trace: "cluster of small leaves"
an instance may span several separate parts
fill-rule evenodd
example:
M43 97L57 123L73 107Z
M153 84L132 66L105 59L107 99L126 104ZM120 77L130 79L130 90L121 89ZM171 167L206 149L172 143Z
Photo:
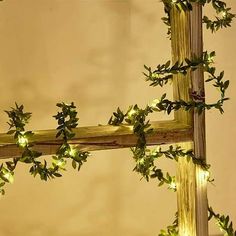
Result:
M163 1L165 8L165 13L170 12L170 11L174 6L177 10L182 11L180 10L187 11L192 10L192 8L191 1L187 0L163 0Z
M208 214L209 212L208 219L209 221L214 218L216 220L217 224L222 232L223 232L225 236L236 236L236 232L233 227L233 224L228 215L227 216L218 214L217 212L216 214L212 208L213 207L208 207ZM175 220L171 226L167 226L167 229L165 230L161 230L158 236L179 236L178 227L178 213L176 213L175 218Z
M179 236L178 223L178 213L175 214L175 219L172 225L166 227L168 228L165 230L162 229L158 235L159 236Z
M7 122L9 126L9 132L8 130L7 134L14 134L14 139L16 139L23 134L21 133L25 131L25 126L29 121L29 120L31 117L31 113L28 112L24 113L24 107L23 105L19 106L18 104L15 104L16 107L14 108L12 107L10 111L5 111L7 114L9 118L9 122Z
M233 228L233 224L230 220L229 216L222 215L215 213L212 207L208 207L208 214L209 212L208 220L211 220L213 217L217 222L217 223L221 230L224 234L226 236L236 236L236 232Z
M167 38L171 39L171 27L169 19L169 13L167 12L166 11L167 17L162 17L161 19L163 22L167 27Z
M181 73L181 74L186 75L189 70L192 71L196 70L200 65L208 75L206 82L213 81L213 86L219 89L221 93L220 99L215 104L206 104L204 94L198 94L193 91L191 95L193 100L189 102L186 102L182 100L173 102L167 99L165 94L158 100L156 99L144 109L140 109L137 105L130 107L126 113L122 112L119 107L109 120L109 124L114 125L126 124L133 125L133 132L137 135L138 139L136 146L131 149L136 163L134 170L142 175L147 181L151 178L155 178L159 180L159 185L168 184L170 189L176 190L175 177L170 175L168 172L164 175L162 170L156 167L155 161L162 156L164 156L169 159L178 161L178 158L183 157L193 161L193 163L200 166L203 170L207 171L211 167L203 160L195 157L193 150L184 150L179 147L170 146L168 150L162 151L160 147L159 150L148 150L146 146L146 134L152 132L149 121L145 121L150 113L155 112L166 111L169 115L170 111L182 109L189 110L195 108L200 113L205 109L209 109L213 107L220 110L221 114L223 111L222 106L224 101L229 98L225 98L225 92L229 85L229 81L223 81L224 72L223 71L218 75L215 74L216 68L211 66L215 52L208 53L204 52L201 58L193 57L192 61L187 58L183 64L178 62L171 66L169 61L163 65L158 65L156 70L152 71L150 67L145 67L149 74L145 74L147 80L152 82L152 86L158 85L162 86L168 82L165 82L173 78L173 74ZM162 230L160 236L169 235L171 236L178 235L178 227L175 225L167 227L167 231ZM208 177L209 182L215 181ZM159 78L162 82L157 81Z
M125 113L122 112L119 107L118 107L116 112L113 112L113 114L110 118L108 122L108 124L112 125L117 126L123 123L123 122L125 118L128 114L128 112L132 109L130 109Z
M72 166L74 169L78 168L78 172L79 171L83 163L87 161L87 157L89 156L89 152L83 152L69 144L68 140L72 139L75 135L73 131L73 129L77 127L78 123L78 121L76 107L73 102L70 104L62 103L58 103L57 106L62 110L53 117L57 120L58 124L57 131L58 129L58 131L56 135L57 138L62 137L63 141L63 143L58 150L55 156L53 156L54 163L53 164L54 166L58 166L58 163L64 167L65 166L67 157L72 159Z
M134 171L140 174L144 178L145 178L148 182L150 178L154 179L154 178L158 180L159 182L158 186L162 186L163 184L167 184L169 189L176 191L175 176L171 176L167 171L165 175L162 170L163 169L157 168L155 162L159 157L156 152L155 155L151 154L151 151L146 149L144 154L142 152L142 156L136 155L139 150L141 153L141 149L136 147L131 149L133 152L133 156L136 162L136 165L133 170Z
M179 11L180 10L182 9L186 11L192 9L192 6L188 0L162 0L162 1L164 4L164 9L166 16L161 18L161 19L165 25L166 25L168 30L167 31L167 35L170 40L171 38L171 31L170 16L170 12L172 8L172 7L176 7Z
M160 181L159 186L164 184L168 184L169 188L174 189L173 185L176 179L167 172L165 176L163 171L156 166L155 161L163 156L169 159L178 161L178 157L184 157L196 164L201 166L203 170L208 170L210 166L206 164L203 160L196 158L192 150L185 151L178 146L175 148L171 145L168 150L163 151L161 148L152 150L147 149L146 142L146 136L154 131L150 127L149 121L146 121L149 114L157 110L158 109L162 109L162 107L158 108L156 106L148 106L144 109L140 109L137 105L130 107L126 113L122 112L119 107L116 112L114 112L108 123L111 125L117 125L124 124L133 126L133 131L138 139L135 147L131 149L136 165L133 170L142 175L148 182L150 178L155 178Z
M147 181L151 178L157 178L160 182L159 186L165 183L170 184L176 180L167 173L165 178L161 169L158 169L155 164L155 160L164 155L167 158L177 161L179 157L185 157L189 160L192 160L196 165L200 165L202 169L207 171L210 166L200 159L196 158L192 150L185 151L179 147L175 149L171 145L167 151L157 150L159 151L151 151L146 148L146 134L152 131L149 122L145 121L148 114L157 111L166 111L168 115L173 111L183 109L187 111L191 109L196 109L199 114L206 109L216 108L223 114L223 108L222 108L224 101L229 100L225 96L225 92L229 85L229 81L223 81L224 72L223 71L218 75L215 74L216 68L211 66L212 59L215 55L215 52L208 53L204 52L201 58L193 57L191 60L187 59L183 62L176 62L173 66L168 60L164 65L159 64L154 72L149 66L144 66L148 73L144 73L147 81L151 82L150 86L163 86L173 79L174 74L181 74L185 75L189 72L193 71L200 67L204 68L204 72L208 73L208 78L206 82L213 81L213 86L219 89L221 94L219 99L216 103L210 104L205 104L205 94L194 91L191 92L192 101L188 102L182 100L176 101L171 101L166 98L166 93L160 99L155 101L151 106L147 106L144 110L138 108L138 106L130 107L128 111L124 113L118 108L109 121L109 124L114 125L119 125L124 122L129 125L133 125L134 134L139 138L135 147L131 149L136 163L134 170L141 174ZM208 17L204 16L203 21L213 32L219 29L230 25L235 15L229 12L231 9L226 7L226 4L218 0L193 0L189 1L185 0L163 0L165 7L165 12L167 16L162 18L163 22L168 26L168 36L171 36L170 19L170 11L173 6L180 10L189 11L187 10L192 10L191 2L197 2L203 5L212 2L213 7L216 9L217 14L222 14L222 18L216 17L216 21L211 21ZM227 235L233 235L232 225L229 221L229 217L219 216L214 213L213 216L219 220L221 229L228 233ZM167 231L162 230L159 236L178 236L178 222L174 222L172 226L167 226ZM211 181L208 177L208 181Z
M177 61L174 65L171 65L171 61L170 60L168 61L164 64L159 64L153 72L151 68L145 65L144 64L144 68L148 71L143 73L145 76L147 81L151 82L150 86L156 87L154 86L159 86L163 87L163 85L166 85L169 81L173 79L173 75L177 74L181 74L185 75L188 73L189 69L194 70L198 68L196 67L204 62L197 60L191 61L187 59L185 60L189 62L187 63Z
M4 187L6 183L13 183L14 179L14 171L16 167L17 161L16 163L16 159L12 159L14 160L11 162L7 162L4 166L3 162L0 166L0 194L2 195L6 194L5 193ZM13 162L13 166L12 164Z
M75 135L75 133L73 133L72 129L77 127L78 123L78 121L76 107L73 102L70 104L63 103L59 103L55 104L62 110L56 114L58 115L52 116L57 120L58 124L56 138L57 138L61 136L66 143L69 139L72 139Z
M146 158L146 135L152 132L149 121L146 121L147 116L154 111L148 106L144 109L139 108L136 104L134 107L130 107L126 113L125 116L125 121L128 125L132 125L133 127L133 133L138 137L137 142L135 147L131 149L133 153L133 156L137 164L137 166L133 169L136 171L142 174L142 176L146 178L148 180L149 173L148 172L148 168L146 167L150 167L153 166L153 160Z
M160 63L154 71L149 67L145 66L145 69L149 72L144 74L146 77L146 81L151 81L150 86L162 86L172 79L174 74L181 74L186 75L189 71L193 71L201 66L208 75L206 82L213 81L213 86L217 88L220 92L220 96L219 100L215 103L209 104L205 103L205 98L204 94L198 94L194 91L190 94L193 100L188 102L182 100L176 101L171 101L166 98L166 94L163 95L160 100L156 105L157 110L162 111L166 111L168 115L173 110L178 110L182 108L187 111L192 109L196 109L200 113L205 110L208 110L213 108L217 109L222 113L224 112L222 107L224 102L229 99L225 95L227 89L229 85L229 80L223 81L224 71L220 72L220 74L216 76L216 68L210 65L213 63L213 58L215 55L214 51L210 53L204 52L202 57L198 58L194 56L191 60L186 58L184 62L176 62L172 67L169 60L164 64L160 65Z
M230 27L233 19L236 15L231 13L231 8L227 7L226 3L220 0L163 0L166 17L161 18L163 22L167 25L168 29L168 36L169 38L171 34L170 19L170 10L174 7L175 7L179 10L187 11L192 10L192 6L191 4L192 2L196 2L202 4L203 6L207 3L211 3L216 12L217 16L215 16L215 20L211 20L208 16L203 16L203 22L206 26L206 28L212 30L210 31L215 32L218 30L222 28Z
M61 103L56 104L62 110L54 116L58 123L56 138L62 137L63 142L59 148L56 153L52 158L52 166L48 167L48 163L45 159L42 163L38 158L42 155L40 152L33 150L33 143L30 141L34 135L32 131L25 131L25 125L28 123L32 113L24 112L24 105L18 106L16 103L16 107L11 109L10 111L5 111L9 117L9 129L8 134L13 135L17 145L22 151L21 157L13 158L13 160L5 163L1 164L0 169L0 193L3 194L5 193L3 186L7 183L12 183L14 179L13 177L16 166L19 161L28 164L32 164L29 171L34 176L39 175L41 179L46 181L49 179L62 176L60 173L61 170L65 170L66 160L68 158L72 159L72 165L74 169L78 168L79 171L83 163L86 161L89 154L88 152L83 152L69 144L68 141L75 136L73 129L76 128L78 120L77 115L76 108L73 103L69 104Z
M108 123L111 125L119 125L124 122L129 125L132 125L134 134L138 137L137 142L135 147L131 149L136 165L133 170L137 172L142 175L142 177L149 181L149 178L157 178L160 182L159 186L165 183L169 184L173 182L173 178L166 172L166 178L161 169L159 169L155 166L154 162L158 157L157 153L156 155L151 154L149 150L146 147L146 135L152 132L149 121L145 121L148 115L154 111L150 106L146 106L143 110L136 105L130 107L126 113L122 112L118 107L117 112L114 112Z
M224 81L223 79L224 75L224 71L221 71L219 75L217 75L215 74L216 68L214 67L209 66L209 64L204 64L204 70L209 74L208 79L206 79L206 82L214 81L213 86L217 88L220 91L221 95L220 99L215 103L213 104L206 105L206 108L209 109L212 107L216 108L217 109L222 113L224 112L222 107L223 107L224 100L225 101L229 99L230 98L225 97L225 94L227 89L229 85L229 80Z
M47 163L45 160L42 164L38 159L41 155L41 153L37 151L33 150L33 143L28 142L32 137L34 135L32 131L25 131L25 125L28 123L32 113L24 112L24 108L23 105L19 106L18 107L17 103L15 108L11 108L11 110L6 112L9 117L9 129L8 134L14 134L14 138L19 148L22 149L22 153L21 157L13 159L14 160L6 163L7 167L13 170L15 167L18 161L29 164L33 164L30 169L30 173L35 177L38 173L42 180L46 180L53 177L58 176L58 168L47 168Z
M9 117L9 129L8 134L14 134L14 139L15 139L18 146L25 149L22 154L21 158L13 158L13 160L1 164L0 169L0 194L5 194L4 185L7 183L13 183L14 179L14 171L17 165L18 161L31 162L33 157L35 157L39 154L36 152L31 151L30 146L27 140L33 135L33 133L29 131L25 131L25 126L28 122L31 116L31 113L24 113L23 110L24 109L23 105L19 106L15 103L16 107L15 108L11 108L11 110L9 111L5 111ZM27 153L32 154L30 155L26 155Z
M232 22L236 15L231 13L231 8L227 7L226 3L224 1L218 0L191 0L191 2L196 2L200 3L204 6L206 3L208 4L212 3L211 4L217 15L216 17L215 15L215 20L211 20L209 17L205 16L203 16L203 22L206 26L206 28L211 30L213 34L213 32L215 32L220 29L230 27Z
M229 8L227 7L225 2L218 0L211 0L212 5L216 12L218 16L215 17L215 21L210 19L206 16L203 17L203 23L206 24L206 28L212 30L210 31L214 32L222 28L230 27L233 19L236 15L230 12L231 8ZM210 2L210 0L207 1Z
M212 208L213 207L208 207L208 214L209 212L208 219L209 221L214 218L216 220L217 224L225 236L236 236L236 232L233 227L233 224L228 215L227 216L218 214L217 212L216 214ZM178 227L178 213L176 213L175 218L175 220L172 225L167 227L167 230L161 230L158 236L179 236Z
M207 171L208 169L209 171L210 165L208 164L206 164L204 160L199 158L196 158L192 149L186 150L183 149L179 146L173 147L175 146L170 145L168 149L164 151L160 147L158 151L156 151L157 155L161 156L165 156L168 160L169 159L173 160L178 161L179 158L186 158L189 162L191 159L193 163L197 165L201 166L202 169ZM154 154L155 156L155 151Z
M158 64L155 70L152 70L152 68L145 65L144 66L145 70L146 69L147 73L144 72L145 78L146 81L151 82L150 86L156 87L154 86L162 86L173 80L173 76L177 74L179 74L186 75L188 72L196 70L199 66L208 66L213 63L213 58L215 55L215 51L208 53L206 50L201 57L198 57L194 56L191 60L187 58L182 62L176 61L172 66L170 60L163 64Z
M170 12L173 7L177 7L175 8L180 11L182 10L187 11L192 10L192 6L190 2L187 0L162 0L162 1L164 4L164 9L166 16L161 18L161 19L165 25L166 25L168 30L167 31L167 35L170 40L171 38L171 31L170 16Z
M160 181L159 186L163 185L164 183L168 185L170 189L177 190L174 186L176 181L174 176L170 176L168 172L166 173L166 177L164 177L162 170L157 168L155 164L155 161L162 157L173 160L178 161L179 158L185 158L189 161L191 161L195 164L200 166L202 170L208 171L210 167L210 165L206 163L203 159L197 158L195 156L193 150L186 150L186 151L179 146L175 147L175 149L172 145L166 150L162 150L162 148L161 147L151 150L147 149L142 152L146 152L145 153L141 158L133 151L134 156L136 160L136 165L134 169L137 172L142 174L142 175L148 182L149 178L156 178ZM209 177L208 178L209 183L215 181Z

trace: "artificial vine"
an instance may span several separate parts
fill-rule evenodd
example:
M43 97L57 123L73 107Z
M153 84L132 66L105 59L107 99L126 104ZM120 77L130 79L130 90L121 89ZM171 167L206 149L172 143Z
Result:
M233 224L228 215L227 216L218 214L213 211L212 207L208 207L208 214L209 212L208 220L210 220L214 217L217 222L217 223L221 230L224 234L225 235L230 236L234 236L236 235L236 231L234 231L233 226Z
M233 226L233 224L228 215L227 216L218 214L213 211L212 207L209 207L208 210L208 218L209 222L212 218L216 218L215 219L222 232L227 236L234 236L236 235L236 231L234 231ZM168 226L166 230L161 230L158 236L179 236L178 223L178 213L176 213L174 223L173 221L172 225Z
M205 82L212 82L212 85L219 90L220 94L219 99L214 103L205 103L205 94L199 94L195 91L190 92L191 101L178 100L172 101L166 98L166 94L163 94L160 99L156 99L150 104L143 109L139 108L138 105L130 106L126 112L122 112L119 107L113 114L108 123L112 125L128 124L133 126L133 132L137 137L137 142L135 147L131 149L136 164L133 170L142 175L147 181L151 178L156 178L159 182L159 187L165 183L169 185L169 189L176 190L175 180L175 176L171 176L167 171L166 178L162 170L158 168L155 162L162 156L178 162L178 158L187 158L207 172L209 171L210 165L195 157L193 150L183 150L179 147L170 146L165 152L160 149L148 150L145 137L153 131L147 118L150 113L163 111L169 114L173 111L183 109L186 111L195 110L200 114L205 110L209 110L213 108L219 110L221 114L224 112L223 107L224 102L229 99L225 95L229 84L229 80L223 81L224 71L216 75L216 68L213 66L215 53L214 51L210 53L204 51L200 59L194 55L191 58L187 58L182 62L177 61L173 66L169 60L166 63L157 65L155 70L145 65L144 67L146 71L144 73L146 81L150 83L150 86L160 86L162 87L172 81L174 75L178 74L187 75L187 73L195 70L201 67L208 76ZM207 16L203 16L203 23L205 23L207 28L214 32L221 28L230 26L235 15L231 13L224 2L217 0L194 0L190 1L184 0L163 0L167 17L162 18L163 22L168 26L168 35L171 39L170 16L170 10L174 7L181 11L191 11L192 7L191 3L197 2L203 5L210 2L218 14L222 14L221 18L217 17L214 21L210 20ZM236 231L233 230L232 222L230 222L229 217L215 213L211 207L208 208L209 220L215 218L221 230L228 236L236 236ZM159 236L178 236L178 219L176 214L176 218L172 225L167 227L167 230L161 230ZM208 175L208 181L213 182Z
M180 147L169 146L165 151L161 148L147 149L146 137L153 132L148 117L151 113L164 111L168 114L179 109L183 109L186 111L195 110L200 114L205 110L216 109L223 113L223 105L225 101L229 99L225 95L229 84L229 80L223 80L224 74L224 70L216 75L216 69L213 65L214 61L215 52L204 52L201 57L192 56L192 58L186 58L183 62L178 61L172 66L170 61L157 65L156 69L152 70L152 68L145 65L145 79L153 87L158 86L162 87L172 81L174 75L179 74L185 75L201 67L208 76L205 82L212 82L212 85L219 90L220 94L219 99L214 103L205 103L205 94L198 94L195 90L190 93L191 101L178 100L172 101L166 98L166 94L164 94L158 99L154 100L143 109L136 105L130 106L125 113L119 108L113 114L108 123L117 126L124 124L133 126L133 132L137 137L137 141L136 146L131 149L136 164L133 170L139 173L145 180L157 179L160 185L167 184L169 189L176 191L176 187L175 176L165 173L158 167L156 162L162 157L176 161L180 158L186 158L190 161L199 166L205 171L209 171L210 165L195 157L193 150L184 150ZM55 155L52 156L52 164L48 168L48 162L39 158L43 154L34 149L34 145L31 141L34 134L32 131L26 131L25 128L31 117L31 113L25 112L23 105L17 105L9 111L6 112L9 118L9 129L8 134L13 136L16 144L22 153L20 157L14 157L12 161L8 161L0 165L0 193L5 194L4 185L7 183L13 183L14 179L14 172L19 161L30 165L29 171L35 178L38 174L41 179L46 181L53 178L62 176L61 171L65 170L68 159L72 160L72 167L79 170L89 156L89 152L83 152L76 147L70 144L70 140L75 136L73 129L77 127L78 121L76 107L74 104L58 103L57 106L60 110L54 117L58 123L56 138L60 138L62 142ZM211 4L217 15L213 20L204 15L202 21L211 32L215 32L222 28L230 27L233 20L236 15L231 13L231 8L227 7L226 3L220 0L163 0L166 16L162 18L163 22L167 25L168 29L167 35L171 38L171 31L170 12L174 7L180 11L192 11L192 3L200 3L203 7L207 4ZM208 208L209 220L214 218L222 231L228 236L236 236L236 231L234 231L232 221L226 216L215 213L211 206ZM159 236L178 236L178 213L176 213L175 219L172 225L168 226L166 230L161 230ZM208 181L214 181L208 177Z
M173 65L168 61L164 64L160 65L160 63L154 71L150 68L152 67L144 66L147 71L148 72L143 74L146 76L146 81L151 82L150 86L162 86L166 84L173 79L173 75L177 74L181 74L186 75L189 71L193 71L202 66L204 72L208 74L208 78L204 82L213 82L214 87L218 88L220 95L219 100L215 103L209 104L205 103L205 94L198 94L194 91L190 94L192 101L187 102L182 100L176 101L171 101L165 98L167 96L162 96L160 100L156 105L156 108L161 111L166 111L168 115L173 110L177 110L183 108L185 111L196 108L200 114L204 110L208 110L212 108L218 109L223 114L223 102L229 99L225 96L225 92L229 85L229 80L223 81L224 71L220 72L220 74L216 76L216 68L212 66L215 53L214 51L210 53L204 52L201 58L194 57L191 59L186 58L184 62L177 62Z
M167 229L165 230L162 229L158 235L159 236L178 236L178 212L175 215L175 219L173 223L171 224L173 225L167 226Z
M168 30L167 34L170 39L171 37L170 16L170 12L173 7L174 7L179 10L187 11L191 11L192 9L192 3L198 3L204 6L207 4L211 4L216 13L215 19L211 19L207 16L203 16L202 22L207 27L205 28L211 30L211 32L215 32L219 30L220 29L230 27L234 17L235 17L235 14L231 13L231 8L227 7L226 3L220 0L163 0L164 6L164 10L166 14L166 17L161 18L164 24L166 24L168 28Z
M54 159L56 163L56 165L58 165L57 163L63 163L63 167L66 163L66 159L72 159L72 166L75 170L77 167L78 171L79 171L83 163L87 161L88 156L90 155L89 152L80 151L79 149L74 147L67 142L75 136L75 134L72 130L77 127L78 123L77 124L78 121L76 107L74 103L68 104L62 103L58 103L57 106L62 110L53 117L57 120L58 124L56 138L61 137L62 137L63 141L63 143L60 147L56 153L56 156L53 156Z
M16 107L6 112L9 117L9 129L8 134L13 135L17 145L21 150L21 157L17 157L13 158L13 161L8 161L0 166L0 192L2 195L5 194L5 190L3 188L6 183L13 183L14 179L14 171L18 162L22 162L31 165L29 171L34 177L39 175L42 180L46 181L49 179L62 176L61 171L64 170L68 159L72 159L72 165L74 169L78 168L78 172L83 163L87 161L87 157L89 156L89 152L85 152L81 151L77 148L69 144L69 140L71 140L75 135L73 129L77 127L78 121L76 107L73 103L69 104L61 103L56 104L62 110L53 117L57 120L58 124L56 138L62 138L62 143L58 149L55 155L52 156L52 165L48 167L48 163L45 159L43 162L38 158L43 154L33 149L34 145L30 140L34 134L32 131L25 131L25 125L28 123L32 113L24 112L23 108L24 109L23 105L19 106L16 103Z

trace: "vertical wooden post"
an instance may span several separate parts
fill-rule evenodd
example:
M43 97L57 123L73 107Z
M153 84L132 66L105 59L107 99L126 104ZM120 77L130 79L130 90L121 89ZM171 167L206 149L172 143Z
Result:
M196 170L196 223L197 235L202 236L208 236L208 217L207 186L207 177L204 172L199 166ZM192 3L193 7L191 14L191 52L198 57L202 56L203 50L202 24L202 7L200 4ZM206 159L206 153L205 120L205 112L198 114L195 110L194 115L193 123L194 131L194 151L196 157L205 161ZM203 68L199 68L192 73L192 90L205 97L204 84L204 75Z
M179 230L179 235L184 236L196 236L195 193L195 175L196 177L195 165L190 161L185 158L180 157L178 161L177 168L176 180L177 184L177 202L178 208ZM171 13L171 36L172 58L174 64L177 61L183 61L191 56L190 27L190 16L189 12L179 11L173 6ZM189 92L191 87L191 74L189 73L185 76L179 74L174 76L173 82L174 92L174 100L178 100L181 99L186 101L190 100ZM188 125L192 126L193 122L193 112L186 112L182 110L175 111L175 119ZM183 149L193 149L192 143L186 143L181 145Z
M191 161L189 162L184 158L179 158L176 177L177 181L177 199L179 219L179 235L184 236L208 236L207 206L206 183L206 178L202 169L195 166ZM177 10L173 5L171 12L171 36L172 58L174 64L177 61L184 61L185 58L191 58L192 55L201 56L203 52L202 43L202 19L201 6L198 4L193 4L193 11L187 12ZM194 148L196 157L205 159L205 114L198 115L197 112L186 112L182 110L175 112L175 119L193 127L194 135L194 142L182 144L183 149L189 149ZM182 99L186 101L190 100L190 94L192 90L202 94L204 93L204 85L203 70L199 69L192 73L188 73L186 76L180 75L176 75L173 82L174 88L174 99L177 100Z

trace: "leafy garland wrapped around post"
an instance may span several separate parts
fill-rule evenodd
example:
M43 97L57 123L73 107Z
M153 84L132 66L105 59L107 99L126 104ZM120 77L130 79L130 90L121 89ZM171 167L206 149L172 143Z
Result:
M167 171L165 178L162 170L157 168L157 166L154 162L163 156L169 159L177 161L179 157L184 157L189 160L192 159L193 163L200 166L204 172L209 182L214 181L209 178L209 171L210 165L196 158L192 150L183 150L178 146L175 150L172 145L165 152L160 149L148 150L146 144L146 135L152 132L149 122L147 118L150 113L163 111L169 114L173 111L181 109L188 110L195 110L200 114L205 110L214 108L219 110L221 114L224 112L223 107L224 102L230 98L225 97L225 93L229 85L229 80L223 81L224 71L216 75L216 68L212 66L215 53L214 51L210 53L204 52L200 59L195 56L191 58L186 58L185 61L177 61L173 66L169 60L166 63L157 65L156 69L152 71L151 67L144 66L145 70L144 74L146 78L146 81L150 82L150 86L163 86L173 79L173 74L179 74L186 75L188 71L194 71L201 66L208 77L204 82L213 82L212 85L218 89L220 93L219 99L215 103L205 104L205 95L194 91L190 94L193 101L187 102L182 100L172 101L166 98L166 94L164 94L158 99L154 99L152 103L148 105L143 109L139 108L138 105L130 106L126 112L122 112L119 107L110 119L108 124L115 125L126 124L133 125L133 132L137 135L138 139L136 147L131 149L136 163L134 170L142 175L147 181L151 178L156 178L159 182L159 186L166 182L170 189L176 190L175 176L171 176ZM217 14L215 20L211 20L206 16L203 17L203 22L206 26L213 33L222 28L230 26L235 14L230 13L231 8L227 8L226 3L219 0L163 0L167 17L162 18L163 22L168 26L168 30L167 34L171 39L170 16L170 10L174 7L181 11L191 11L192 7L191 3L196 2L202 4L203 6L207 3L211 3ZM217 214L209 205L208 209L209 215L209 220L213 218L216 219L217 223L221 230L228 236L235 236L236 232L233 228L233 225L228 216ZM161 230L158 236L178 236L178 212L176 218L172 225L167 227L167 230Z
M178 158L186 158L193 161L194 164L198 165L205 171L208 181L213 181L209 176L209 171L210 165L195 157L193 150L184 150L180 147L169 146L167 150L156 148L151 150L147 148L146 140L146 136L152 132L148 118L149 113L165 111L168 115L173 111L183 109L187 111L195 109L200 114L205 110L214 108L219 110L221 114L224 112L223 107L224 102L229 99L225 95L227 89L229 85L229 80L223 81L224 71L216 75L216 68L212 66L215 52L204 52L201 57L186 58L185 61L178 61L172 66L170 61L158 65L155 70L145 65L145 70L144 74L147 82L150 82L150 86L163 86L173 79L173 74L181 74L186 75L188 71L194 71L201 66L208 77L204 82L212 82L214 86L221 92L219 98L215 103L205 104L205 95L196 93L194 90L191 95L192 101L188 102L181 100L172 101L166 98L166 94L164 94L158 99L154 99L152 103L148 105L143 109L139 108L138 105L130 106L126 112L122 112L119 107L107 123L117 126L124 124L133 125L133 132L137 137L137 143L135 147L131 149L136 164L133 170L137 172L148 181L150 178L159 180L159 186L167 184L169 189L176 190L175 176L171 176L167 171L164 175L162 170L156 165L156 161L163 157L172 160L178 161ZM58 124L56 138L61 137L62 141L61 145L54 156L52 156L52 164L49 168L46 159L42 162L38 159L42 154L33 149L34 145L29 139L34 135L32 131L26 131L25 126L29 121L31 114L23 111L23 105L15 107L6 112L9 117L9 129L8 134L13 135L17 145L22 151L21 157L15 158L0 165L0 194L6 193L3 188L6 183L13 183L14 179L14 172L19 161L30 165L29 171L34 177L39 175L42 180L46 180L57 177L61 177L61 170L64 170L68 159L71 159L73 168L79 170L83 163L87 161L89 153L81 151L77 148L69 144L69 140L74 137L73 128L77 127L78 118L74 103L69 104L61 103L56 104L62 110L54 116ZM170 11L173 6L182 11L191 11L192 7L191 3L197 2L203 5L211 3L217 14L214 21L205 16L203 18L203 22L212 33L222 28L230 26L235 15L230 12L231 8L228 8L225 3L219 0L163 0L165 12L167 16L162 18L163 22L168 26L168 35L171 36L170 21ZM209 215L209 220L214 218L222 231L228 236L236 236L232 223L228 216L217 214L209 205L208 209ZM172 225L168 226L166 230L161 230L158 236L178 236L178 212Z

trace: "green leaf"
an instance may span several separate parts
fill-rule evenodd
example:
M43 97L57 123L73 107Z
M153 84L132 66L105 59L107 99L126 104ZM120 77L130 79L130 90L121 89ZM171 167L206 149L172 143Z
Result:
M6 133L8 134L12 134L15 133L16 130L10 130Z
M61 177L63 176L59 173L56 172L52 174L57 177Z
M76 161L74 159L72 162L72 166L75 170L77 166L76 165Z
M224 89L226 90L228 88L229 84L229 80L228 80L224 82Z

